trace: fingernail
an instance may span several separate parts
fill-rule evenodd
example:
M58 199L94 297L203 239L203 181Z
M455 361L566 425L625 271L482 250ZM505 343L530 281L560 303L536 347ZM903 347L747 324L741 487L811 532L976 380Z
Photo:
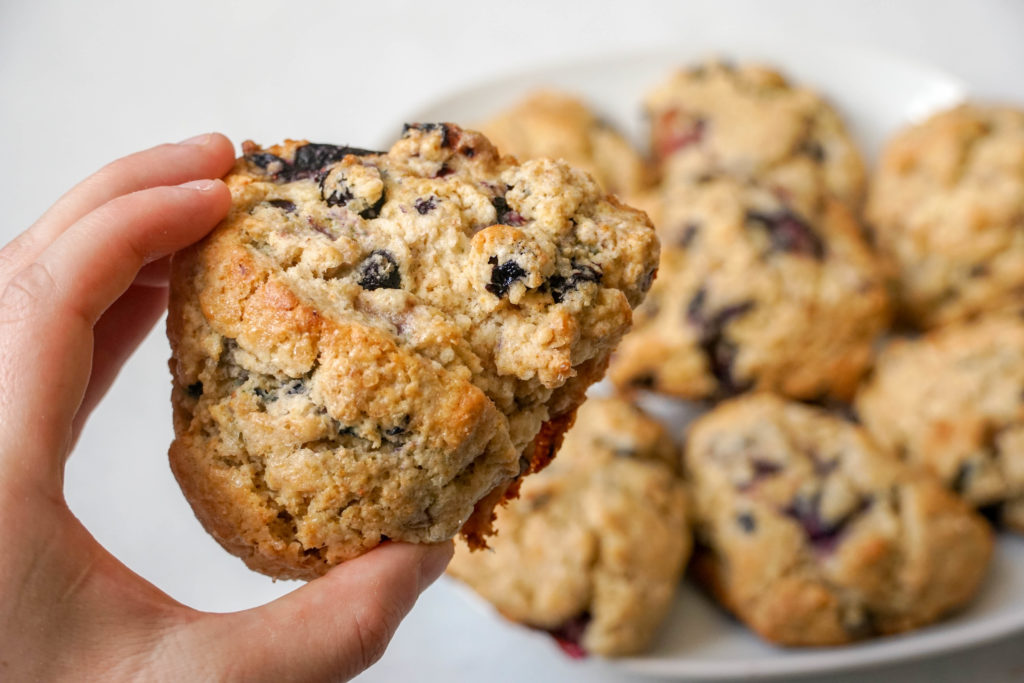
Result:
M179 187L199 191L208 191L217 185L218 181L210 179L201 179L180 184Z
M211 134L206 133L182 141L177 144L182 145L203 145L207 143L211 138Z
M421 592L439 578L446 568L453 555L454 547L451 541L431 546L424 555L419 566L419 588Z

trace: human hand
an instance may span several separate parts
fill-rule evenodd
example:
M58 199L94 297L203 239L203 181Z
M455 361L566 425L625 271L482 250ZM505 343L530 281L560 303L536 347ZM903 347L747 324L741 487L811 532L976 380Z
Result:
M168 255L202 238L229 211L230 193L219 178L232 167L234 151L227 138L213 133L175 145L162 145L116 161L72 189L24 233L0 251L0 466L0 540L5 548L0 559L0 680L35 680L334 680L352 677L378 659L397 626L423 589L439 576L451 555L451 543L429 546L388 543L265 606L232 614L205 614L178 603L106 553L69 510L63 495L63 467L80 430L123 364L165 310Z

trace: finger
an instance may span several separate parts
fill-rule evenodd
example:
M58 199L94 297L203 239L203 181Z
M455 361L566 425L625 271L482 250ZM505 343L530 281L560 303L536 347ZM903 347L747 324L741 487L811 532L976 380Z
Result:
M140 285L137 278L135 283L112 305L102 315L94 328L94 341L92 363L92 370L84 397L74 419L72 443L76 441L89 415L109 389L123 365L145 338L166 309L168 291L166 287L153 287Z
M145 189L168 185L177 185L192 180L221 177L229 171L234 161L233 144L223 135L212 132L178 144L164 144L120 159L109 164L70 190L39 218L33 226L0 251L0 290L6 283L6 279L30 263L59 235L76 221L116 197Z
M323 577L263 607L236 614L212 616L195 624L204 642L216 645L204 647L204 657L226 658L234 663L233 676L240 680L265 681L295 680L310 681L333 681L351 678L379 659L402 619L410 610L421 592L439 577L453 554L452 542L435 545L384 544L365 555L336 567Z
M22 392L0 392L0 436L19 441L26 448L19 460L30 470L38 452L64 454L71 437L70 425L87 385L93 346L92 328L101 314L127 289L143 263L161 258L200 239L228 212L231 194L220 180L182 186L153 188L116 198L84 217L59 237L37 260L14 276L0 295L0 371L6 386L21 386ZM53 462L45 475L54 473ZM55 464L63 465L63 456Z

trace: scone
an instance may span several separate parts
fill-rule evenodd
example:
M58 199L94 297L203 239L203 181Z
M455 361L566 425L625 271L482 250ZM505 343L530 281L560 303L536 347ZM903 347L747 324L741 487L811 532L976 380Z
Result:
M667 185L661 226L662 258L658 279L637 315L634 331L624 339L616 355L609 375L621 387L641 387L687 399L714 399L752 389L773 390L799 399L851 398L859 379L869 364L873 341L888 325L889 311L884 270L865 243L848 209L836 200L826 200L822 213L807 217L766 187L725 177L714 177L692 184Z
M234 199L228 218L206 239L173 259L168 335L171 341L175 438L170 451L171 467L200 521L221 544L255 569L277 577L312 578L388 539L436 543L462 531L477 546L489 531L493 508L520 474L539 469L551 458L588 385L601 378L611 350L630 325L632 307L640 303L657 267L658 243L647 217L608 198L590 177L561 163L500 157L484 136L449 124L411 125L387 154L293 141L263 150L250 142L227 180Z
M685 462L695 501L696 574L726 607L768 641L789 646L836 645L878 634L890 634L923 626L964 605L974 595L987 570L993 547L993 535L986 521L926 472L910 468L876 447L864 430L824 411L764 393L726 402L697 421L689 433Z
M918 339L893 340L881 355L872 377L859 392L855 407L865 426L881 444L915 464L931 470L956 492L976 506L1000 505L1003 522L1018 531L1024 531L1024 322L1017 316L999 316L970 325L950 325Z
M725 173L741 178L758 178L772 189L784 194L802 213L814 212L826 197L834 196L856 209L864 195L865 175L863 161L838 114L820 95L808 89L791 85L781 74L765 66L750 64L738 66L718 61L678 71L649 94L644 105L649 120L652 152L667 177L696 179L709 174Z
M907 317L918 325L929 327L1021 304L1024 287L1024 110L964 105L936 115L897 134L886 147L877 173L873 180L867 211L878 245L898 266L900 305Z
M590 399L581 407L576 424L567 435L557 459L546 470L523 481L520 498L499 509L491 552L471 552L459 543L448 573L466 582L509 619L551 632L569 654L579 656L588 653L611 656L635 653L647 648L668 609L691 549L683 485L677 477L678 454L662 426L620 399Z
M570 94L547 90L534 93L481 126L481 130L502 153L514 154L521 160L539 158L562 159L575 167L589 172L607 191L623 197L633 197L645 191L649 184L649 172L643 160L626 139L609 124L596 116L583 101Z

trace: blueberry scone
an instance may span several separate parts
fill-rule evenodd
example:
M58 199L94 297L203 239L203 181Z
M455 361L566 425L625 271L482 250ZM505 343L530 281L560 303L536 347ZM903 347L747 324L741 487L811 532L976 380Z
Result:
M677 475L678 455L662 426L620 399L591 399L581 407L575 426L568 432L558 458L543 472L524 481L518 499L499 509L492 551L472 553L460 544L448 571L489 600L506 618L551 632L567 652L576 656L588 653L610 656L634 653L647 648L667 611L691 549L683 486Z
M898 265L900 304L908 318L922 326L929 327L1020 304L1024 287L1024 110L964 105L934 116L897 134L888 144L872 184L867 213L879 246Z
M856 405L861 421L880 443L912 463L927 468L940 477L953 490L975 506L996 506L1005 525L1024 532L1024 322L1019 317L999 316L971 325L950 325L918 339L894 340L881 354L872 377L859 392Z
M738 66L720 61L714 61L678 71L649 94L645 103L654 157L667 177L696 179L708 174L725 173L742 178L758 178L804 212L814 211L825 197L833 196L856 208L863 198L865 180L864 163L836 111L819 95L808 89L791 85L780 73L756 63Z
M926 472L910 468L877 448L862 428L819 409L763 393L725 403L695 422L689 433L685 461L695 500L696 574L725 606L767 640L789 646L830 645L921 627L964 605L974 595L987 569L994 542L987 522Z
M511 153L522 159L544 158L561 159L575 167L591 173L607 191L625 197L632 197L644 191L649 183L649 172L643 160L626 139L608 123L594 114L583 101L570 94L554 91L537 91L481 126L482 131L502 153Z
M821 213L807 216L764 186L721 176L698 182L666 185L661 225L662 257L658 280L636 315L635 329L619 347L609 375L620 387L636 386L688 399L719 398L751 389L773 390L800 399L851 398L860 377L869 364L873 341L888 326L889 310L884 269L866 245L849 210L837 200L827 200Z
M602 376L611 350L630 325L632 307L641 301L657 269L658 243L646 216L607 197L590 177L559 162L502 158L484 136L450 124L410 125L388 153L292 141L264 150L249 142L227 181L234 199L229 216L207 239L174 258L168 332L171 341L175 438L170 453L172 469L199 519L215 538L254 569L279 577L309 578L388 539L416 542L444 541L461 530L476 546L489 531L494 508L521 474L540 469L553 454L588 386Z

